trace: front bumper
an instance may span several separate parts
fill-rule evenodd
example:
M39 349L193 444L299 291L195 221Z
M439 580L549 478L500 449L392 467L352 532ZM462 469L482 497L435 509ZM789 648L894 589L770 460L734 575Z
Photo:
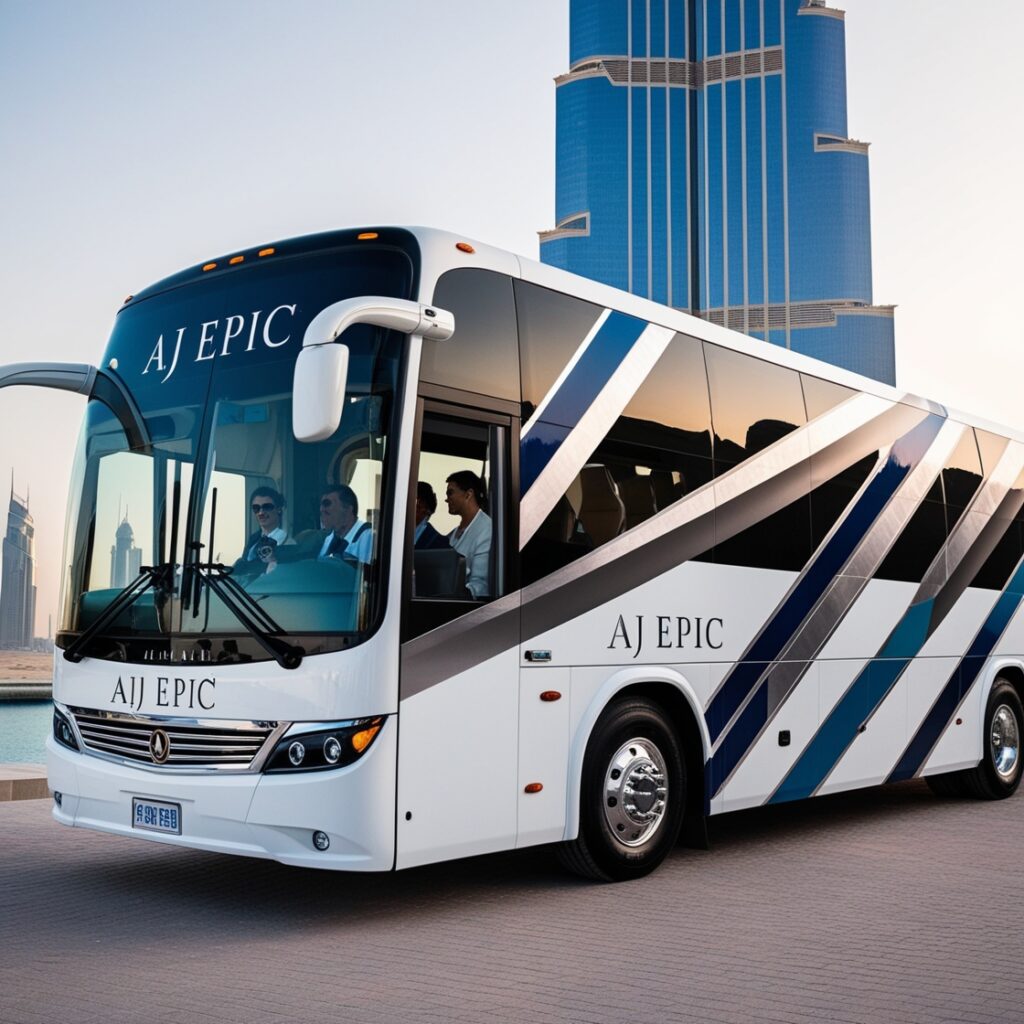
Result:
M389 719L365 755L348 767L326 771L280 775L207 773L193 774L130 767L72 751L56 743L52 736L46 741L49 789L62 794L61 806L54 805L53 816L60 823L177 846L276 860L287 865L354 871L389 871L394 865L397 723ZM181 804L182 835L169 835L132 828L133 796ZM312 846L313 830L324 831L330 838L330 848L322 853Z

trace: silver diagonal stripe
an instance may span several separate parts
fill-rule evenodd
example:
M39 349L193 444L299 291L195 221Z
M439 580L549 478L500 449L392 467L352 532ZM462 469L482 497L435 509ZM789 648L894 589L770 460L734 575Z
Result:
M809 461L813 455L813 476L827 479L906 432L928 415L926 411L867 395L856 395L801 429L790 434L718 479L695 491L633 529L521 591L481 607L402 646L401 691L403 700L508 649L507 637L517 631L521 600L523 642L527 641L616 598L712 547L716 540L716 497L719 503L718 541L725 540L808 493Z

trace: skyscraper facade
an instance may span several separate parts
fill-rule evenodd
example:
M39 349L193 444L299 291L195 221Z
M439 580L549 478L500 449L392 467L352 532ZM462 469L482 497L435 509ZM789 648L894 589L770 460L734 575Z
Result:
M128 521L126 513L115 533L115 544L111 546L110 587L124 588L138 576L141 566L141 549L135 546L133 529Z
M570 69L557 82L556 228L541 233L541 260L893 384L895 377L893 310L872 300L868 144L848 137L844 12L824 5L826 0L570 0Z
M0 648L24 649L31 647L33 641L36 598L35 575L34 524L28 508L28 501L15 495L12 482L7 529L2 546L2 561L0 565Z

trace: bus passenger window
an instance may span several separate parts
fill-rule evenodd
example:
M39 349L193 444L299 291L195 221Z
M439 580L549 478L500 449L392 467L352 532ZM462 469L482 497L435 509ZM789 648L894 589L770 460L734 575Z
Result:
M458 602L463 609L491 600L503 592L503 582L499 567L500 538L504 536L503 493L503 470L496 471L495 449L502 445L503 428L494 424L427 413L424 423L413 503L412 596L418 601Z

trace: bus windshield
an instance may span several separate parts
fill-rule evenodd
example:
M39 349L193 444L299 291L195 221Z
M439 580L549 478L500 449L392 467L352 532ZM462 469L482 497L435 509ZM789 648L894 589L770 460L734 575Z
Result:
M389 459L396 434L395 401L405 336L368 325L352 327L344 337L350 356L343 416L335 435L315 444L297 442L292 435L292 377L306 326L325 306L366 293L408 299L413 287L413 264L406 252L385 247L335 250L256 264L156 294L121 311L103 361L105 372L119 377L137 402L148 436L129 439L117 417L98 399L89 403L80 440L68 519L61 643L65 647L95 622L146 567L163 566L152 587L100 629L83 654L120 660L266 660L267 647L254 642L253 632L286 636L308 654L357 644L373 630L383 608Z

